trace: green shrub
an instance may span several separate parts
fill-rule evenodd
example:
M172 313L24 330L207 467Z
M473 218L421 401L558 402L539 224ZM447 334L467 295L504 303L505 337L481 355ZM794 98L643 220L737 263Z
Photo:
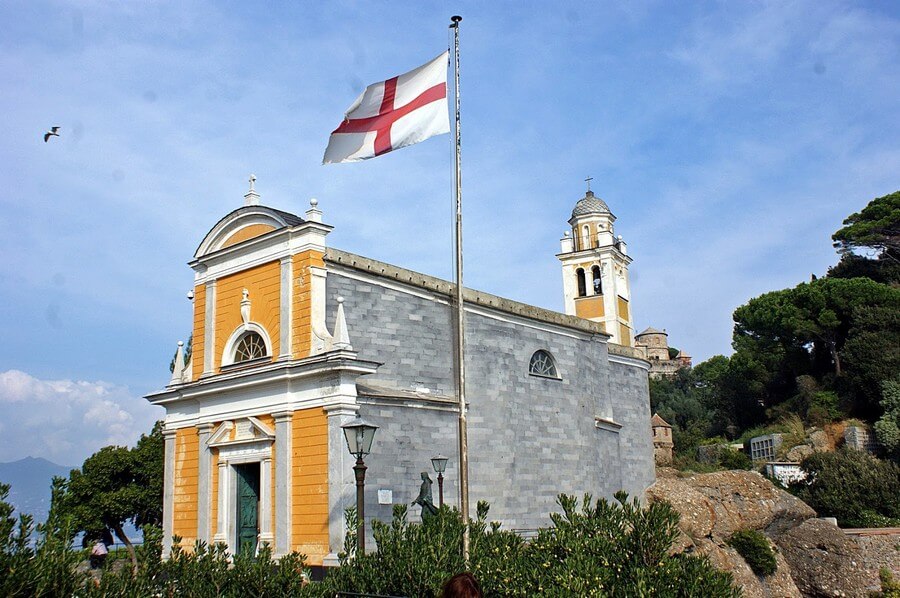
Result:
M486 520L488 505L481 503L470 529L471 555L469 566L488 596L625 596L655 595L729 597L738 595L729 574L715 570L705 558L667 554L677 534L678 515L668 504L656 503L644 509L621 493L615 502L585 498L581 503L573 497L559 496L562 513L551 514L552 526L541 530L530 543ZM454 574L466 570L460 556L461 524L458 511L444 507L437 516L420 525L408 523L406 507L397 506L391 525L372 522L378 551L347 561L322 584L323 595L340 591L426 597L438 595L442 582Z
M736 532L728 539L728 544L736 550L758 576L767 576L775 573L777 566L775 552L764 535L756 530L746 530Z
M621 493L612 501L559 496L560 513L552 514L552 526L541 530L530 542L487 521L488 504L478 503L476 519L470 522L470 560L467 567L461 556L463 525L457 510L443 506L435 517L422 524L408 522L406 506L396 506L391 523L372 522L377 551L362 555L354 554L355 526L350 526L346 554L341 555L342 566L320 583L305 583L305 557L295 553L275 561L267 544L261 547L257 557L236 556L230 559L223 545L198 542L188 551L176 541L167 561L161 560L161 531L146 525L143 545L137 549L138 567L134 574L131 567L107 568L99 579L78 571L77 565L85 559L84 551L72 550L68 522L52 510L34 549L29 548L30 523L24 517L17 526L10 507L3 499L8 489L0 484L0 590L3 596L58 596L142 598L148 596L241 597L334 596L338 591L424 597L437 596L445 579L468 569L473 572L489 596L657 596L738 597L729 573L717 571L705 557L669 554L677 532L678 515L669 504L659 503L644 508Z
M862 451L845 448L838 451L810 455L801 463L801 467L807 474L807 480L792 484L789 489L813 508L822 517L836 517L841 527L878 527L900 525L900 466L891 462L878 459Z
M753 468L753 463L749 456L744 452L736 450L729 447L720 451L718 458L719 464L724 468L730 470L742 469L743 470L749 470Z
M879 577L881 584L881 594L882 598L900 598L900 582L895 581L891 570L886 567L882 567L879 571Z

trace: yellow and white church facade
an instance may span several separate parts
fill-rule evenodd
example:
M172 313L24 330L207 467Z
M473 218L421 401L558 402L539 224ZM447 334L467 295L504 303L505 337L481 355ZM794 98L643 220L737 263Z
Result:
M366 501L367 529L372 519L390 520L392 504L408 504L417 493L419 473L430 469L430 458L438 453L454 456L457 444L452 352L454 286L449 282L329 247L325 240L331 229L314 199L302 217L260 204L252 181L243 205L218 221L204 237L189 264L194 273L192 343L189 357L180 342L171 379L165 389L145 397L165 409L164 532L167 552L175 536L187 548L197 541L224 543L232 554L270 544L276 556L299 550L315 566L335 564L344 539L344 510L355 503L354 460L346 449L340 426L359 413L380 427L367 466ZM639 496L654 479L646 360L634 347L627 301L627 259L623 243L582 242L563 239L564 293L568 315L466 289L466 353L471 499L491 502L491 515L508 528L526 530L546 525L558 492L610 496L620 488ZM612 221L595 202L580 202L570 223L578 236L586 222L589 238L604 240ZM444 489L451 504L458 494L452 457ZM587 275L602 277L598 286L586 280Z

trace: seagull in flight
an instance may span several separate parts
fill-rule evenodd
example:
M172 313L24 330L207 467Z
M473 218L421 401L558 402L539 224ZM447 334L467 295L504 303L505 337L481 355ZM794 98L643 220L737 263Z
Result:
M49 138L52 136L59 136L58 130L61 128L58 126L53 126L50 131L49 131L45 133L43 138L45 143L48 142Z

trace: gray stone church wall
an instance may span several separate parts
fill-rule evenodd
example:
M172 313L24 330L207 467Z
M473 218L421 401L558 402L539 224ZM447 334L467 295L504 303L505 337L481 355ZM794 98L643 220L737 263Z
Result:
M506 529L531 530L548 524L559 493L609 497L620 488L638 496L655 479L646 368L637 361L612 364L608 359L606 337L589 328L568 327L481 306L470 306L466 316L466 361L471 515L479 499L491 503L490 519L501 521ZM333 329L337 297L342 295L350 340L360 358L382 363L377 372L359 379L361 414L380 426L371 455L367 458L366 517L389 521L392 506L378 504L377 490L391 490L393 504L409 503L418 494L421 471L428 471L434 481L434 500L438 501L438 486L429 459L439 452L451 458L445 476L445 502L457 504L457 424L452 365L453 315L444 294L412 285L408 289L396 281L382 282L330 262L326 281L328 327ZM529 359L539 348L552 353L560 379L529 375ZM597 427L597 418L614 421L612 425ZM412 507L416 519L420 507Z

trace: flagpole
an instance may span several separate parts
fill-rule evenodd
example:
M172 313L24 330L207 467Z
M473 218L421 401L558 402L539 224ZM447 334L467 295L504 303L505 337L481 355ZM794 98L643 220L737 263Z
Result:
M468 460L467 426L465 391L464 324L462 239L461 159L459 68L459 24L463 17L457 15L452 17L450 26L454 31L454 78L455 100L455 191L456 225L455 229L456 303L456 383L459 405L459 462L460 508L463 525L463 539L462 552L464 562L468 565L470 540L469 531Z

